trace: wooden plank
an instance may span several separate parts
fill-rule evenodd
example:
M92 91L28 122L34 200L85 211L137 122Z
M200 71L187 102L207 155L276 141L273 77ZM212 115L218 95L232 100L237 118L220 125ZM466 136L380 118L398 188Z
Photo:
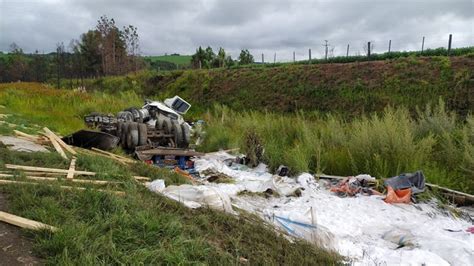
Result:
M73 157L70 163L70 165L67 175L67 177L65 178L69 179L73 179L74 175L76 159L76 157Z
M46 127L43 128L43 129L46 133L54 138L58 143L61 146L65 149L70 153L74 155L77 155L77 152L67 144L53 132L49 129Z
M136 151L136 153L138 153L146 155L164 155L183 156L200 156L204 155L204 153L198 152L192 150L176 149L157 148L153 149L140 151Z
M8 180L0 179L0 184L11 184L30 185L40 185L40 183L28 182L12 180ZM122 191L107 190L101 189L92 189L96 191L112 193L117 195L122 196L126 195L126 193ZM58 186L62 189L69 190L86 190L87 188L82 187L62 186ZM49 185L47 186L51 186L53 185Z
M458 195L466 198L474 202L474 195L472 195L462 192L453 190L448 188L442 187L441 186L429 183L425 183L426 186L433 189L433 188L438 189L442 191Z
M29 166L15 165L9 164L5 164L5 167L9 169L25 170L30 171L44 172L55 173L63 173L67 174L70 170L51 168L37 167ZM95 172L83 171L74 171L74 175L96 175L96 173Z
M68 160L68 158L64 152L59 144L52 135L47 133L47 136L50 140L52 144L55 149L61 156L62 157L67 160Z
M101 153L105 155L107 155L111 157L114 157L118 159L132 163L133 163L137 162L129 158L125 157L112 153L106 151L93 147L92 146L91 150L96 152Z
M133 176L134 179L139 181L143 180L145 181L149 181L152 179L148 177L138 176Z
M79 152L81 152L81 153L93 156L100 156L105 158L112 159L124 165L127 165L127 162L117 159L119 158L111 157L111 156L100 153L85 149L80 149Z
M32 220L18 216L8 213L1 211L0 212L0 221L2 221L19 227L33 230L37 230L46 229L51 231L54 232L58 230L58 228Z
M121 182L112 181L100 180L79 179L78 179L62 179L64 180L77 183L96 184L100 185L107 184L120 184ZM30 176L25 176L25 178L30 180L47 181L59 181L60 179L53 177ZM0 177L15 177L15 175L9 174L0 174Z
M22 132L18 130L13 130L16 136L18 136L28 139L32 141L38 141L39 137L40 136L35 136Z

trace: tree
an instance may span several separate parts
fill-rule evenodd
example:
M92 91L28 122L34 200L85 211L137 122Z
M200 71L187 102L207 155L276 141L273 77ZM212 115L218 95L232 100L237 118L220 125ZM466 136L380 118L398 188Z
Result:
M221 47L220 47L217 55L213 63L213 67L224 67L225 65L226 55L225 50Z
M241 52L239 56L239 64L242 65L250 64L254 63L254 58L246 48L245 50L241 50Z
M15 43L10 44L10 57L9 55L7 62L6 71L8 78L7 82L8 81L12 81L25 80L26 75L28 70L28 66L27 61L22 49Z
M206 53L202 48L200 45L199 48L196 49L196 53L192 55L191 63L192 63L193 68L201 68L205 66L206 62Z
M101 42L101 38L100 33L96 30L90 30L86 33L82 34L80 40L78 49L81 57L83 67L83 71L84 75L89 76L99 76L104 71L101 69L103 61L102 59Z

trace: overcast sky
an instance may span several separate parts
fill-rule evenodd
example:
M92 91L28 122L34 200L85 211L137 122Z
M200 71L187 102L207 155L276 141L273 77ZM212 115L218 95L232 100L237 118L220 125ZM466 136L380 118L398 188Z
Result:
M449 33L453 34L453 47L474 46L474 0L332 0L289 0L285 1L273 0L137 0L109 0L105 1L75 0L68 1L50 0L0 0L0 51L8 51L11 43L15 42L26 52L32 52L37 49L41 52L54 51L56 43L63 41L67 45L72 38L78 39L81 33L94 28L99 17L104 14L114 19L119 26L131 24L138 27L142 54L147 55L160 55L166 53L192 54L198 46L211 46L215 50L222 46L236 58L241 49L249 49L258 61L265 53L265 61L272 60L275 52L279 61L290 60L294 50L298 59L307 58L308 48L312 49L313 57L322 57L324 52L323 41L328 40L335 55L345 54L347 44L350 44L350 54L364 53L363 45L370 41L375 42L375 52L385 52L388 47L388 41L392 39L392 50L420 50L422 37L426 35L425 48L447 47Z

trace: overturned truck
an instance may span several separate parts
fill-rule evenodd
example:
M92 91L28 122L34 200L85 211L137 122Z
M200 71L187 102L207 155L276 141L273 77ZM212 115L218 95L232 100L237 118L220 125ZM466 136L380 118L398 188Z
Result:
M163 102L157 101L146 100L144 105L140 108L132 107L118 113L116 116L97 113L92 113L84 118L88 127L98 129L103 132L117 137L123 148L130 151L143 148L149 149L159 147L184 148L188 148L190 142L191 128L189 124L185 122L182 116L188 111L191 106L190 104L178 96L167 99Z

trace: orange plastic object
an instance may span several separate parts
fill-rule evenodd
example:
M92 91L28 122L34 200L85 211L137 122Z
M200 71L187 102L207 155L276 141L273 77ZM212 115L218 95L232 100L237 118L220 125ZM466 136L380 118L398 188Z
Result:
M388 186L387 189L387 195L385 199L383 200L387 203L410 203L411 201L411 189L409 188L407 189L395 190L394 191L392 187Z

